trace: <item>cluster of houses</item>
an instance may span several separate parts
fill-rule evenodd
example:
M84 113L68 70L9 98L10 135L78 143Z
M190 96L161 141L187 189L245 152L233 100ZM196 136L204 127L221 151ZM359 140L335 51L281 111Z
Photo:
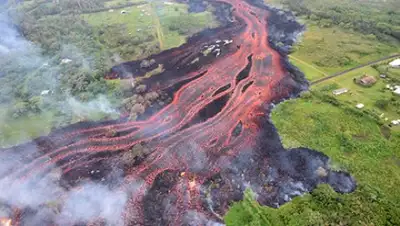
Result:
M209 53L213 53L217 58L221 53L221 47L224 46L228 45L234 42L232 41L234 40L216 40L214 44L204 46L205 50L203 52L204 55L207 55Z
M388 84L387 83L386 88L390 90L395 94L400 95L400 85L392 85Z
M395 120L391 121L391 124L396 126L399 125L400 125L400 119Z
M364 75L358 78L354 78L354 82L360 85L365 87L369 87L373 85L377 82L377 78L373 76L365 74ZM386 88L393 92L395 94L400 95L400 85L392 85L388 84L387 83ZM345 88L341 88L339 89L333 90L333 95L338 96L349 92L349 89ZM389 63L389 67L394 68L400 68L400 58ZM390 126L400 126L400 119L396 119L398 120L392 120L390 124ZM355 105L356 108L361 109L365 107L364 103L359 103ZM382 73L379 77L382 79L386 79L387 76L383 74ZM386 121L390 120L387 118L385 118L385 122ZM381 116L381 119L384 115L383 112Z

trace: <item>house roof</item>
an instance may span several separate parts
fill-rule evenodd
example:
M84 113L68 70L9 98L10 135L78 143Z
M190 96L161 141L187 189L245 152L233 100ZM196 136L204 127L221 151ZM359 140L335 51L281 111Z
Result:
M371 84L376 82L376 79L372 76L367 76L369 75L365 76L360 79L361 81L362 82L366 84Z
M357 104L356 107L360 109L364 107L365 105L361 103Z
M400 66L400 58L398 59L397 59L389 63L390 66L395 67Z
M334 94L338 94L348 92L348 89L346 88L339 88L341 89L337 89L333 91Z

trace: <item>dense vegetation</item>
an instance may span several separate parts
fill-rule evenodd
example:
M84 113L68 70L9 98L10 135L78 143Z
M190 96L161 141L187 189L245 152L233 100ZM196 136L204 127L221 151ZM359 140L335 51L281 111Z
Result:
M357 31L370 36L374 36L381 40L390 41L394 39L400 40L400 11L398 10L400 7L400 2L396 0L389 0L385 1L381 0L356 0L352 1L332 0L319 1L309 0L278 0L291 10L296 12L299 16L304 15L308 18L319 23L323 27L328 27L337 26L348 29L353 29Z
M321 1L297 0L293 1L279 0L265 0L268 4L272 4L295 12L298 20L306 25L306 30L303 35L299 38L300 42L294 47L291 56L292 63L299 67L306 75L309 80L314 80L366 63L400 52L400 44L399 39L376 30L374 26L383 21L399 21L398 11L392 14L394 7L400 3L397 1L379 1L379 4L373 1L347 1L327 0ZM358 29L353 26L358 26L358 19L372 25ZM392 22L393 29L397 29L395 24L398 22Z
M396 191L400 184L400 134L389 130L387 127L381 125L367 114L339 102L317 91L304 94L300 99L288 101L279 105L273 112L272 118L281 136L286 147L307 147L324 152L332 158L332 168L347 170L358 180L358 187L356 191L350 194L341 195L336 193L327 185L320 186L311 193L295 199L277 209L262 207L252 199L248 193L245 200L234 204L225 218L227 225L400 225L400 196Z

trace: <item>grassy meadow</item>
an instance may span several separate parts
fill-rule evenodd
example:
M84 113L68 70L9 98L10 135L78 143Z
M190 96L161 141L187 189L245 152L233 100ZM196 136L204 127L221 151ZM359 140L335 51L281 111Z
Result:
M188 36L206 28L216 27L218 24L210 11L198 13L189 13L187 4L173 3L166 4L162 2L153 2L136 6L127 7L114 10L84 14L82 14L82 18L92 26L100 30L104 35L103 39L109 46L116 47L111 50L118 50L120 45L113 44L115 32L110 31L110 28L117 26L121 34L127 37L124 39L137 39L145 41L140 45L154 46L160 51L176 47L184 43ZM124 56L125 60L140 58L147 54L140 51L132 51L136 54ZM186 33L182 32L178 29L174 29L176 25L188 28Z
M390 121L400 119L400 112L398 106L394 104L400 102L400 96L396 95L390 90L386 88L386 85L394 84L388 79L380 78L380 73L375 68L368 66L350 72L323 82L312 87L313 90L317 90L325 94L330 95L342 103L354 108L357 104L361 103L365 105L364 110L369 110L370 114L377 116L386 124L390 124ZM376 77L377 81L372 87L365 87L355 83L352 79L360 77L365 74ZM347 88L350 92L337 96L333 96L332 91L339 88ZM386 106L381 107L376 103L380 101L387 101ZM400 130L398 127L392 127L397 130ZM399 75L398 79L400 79Z
M328 74L332 74L338 72L387 56L398 53L400 49L399 46L380 42L375 39L362 34L350 31L337 27L326 28L320 27L313 22L307 20L306 23L307 29L298 44L294 47L294 51L291 55L298 59L299 59ZM311 74L310 80L314 80L321 77L313 74Z
M400 42L394 39L384 40L379 40L375 35L361 33L342 24L336 25L331 22L327 22L322 19L311 16L300 15L297 19L302 23L306 25L306 30L295 47L290 57L291 62L305 72L306 76L309 81L313 81L338 72L388 56L395 54L400 52ZM314 9L317 5L324 4L329 8L335 9L336 4L336 0L326 0L326 3L319 2L314 4L308 3L313 1L306 0L303 7L312 7L311 11L315 10L315 14L319 15L321 10ZM286 0L265 0L266 4L271 4L279 8L288 9ZM374 15L379 14L379 10L374 10ZM349 8L354 6L346 1ZM354 12L354 17L358 16L358 12ZM373 4L372 1L364 4ZM346 3L341 6L346 8ZM367 5L362 7L372 8Z
M288 101L277 106L272 115L272 119L278 130L286 147L306 147L321 151L332 158L332 168L349 171L356 179L359 185L356 191L350 194L336 194L328 185L321 185L315 190L301 197L297 197L293 200L277 209L262 207L247 195L247 198L240 202L233 204L225 219L227 225L364 225L400 225L400 193L394 192L400 185L400 135L399 131L391 131L377 123L377 121L370 117L344 105L337 106L328 102L315 90L310 93L305 93L302 98Z

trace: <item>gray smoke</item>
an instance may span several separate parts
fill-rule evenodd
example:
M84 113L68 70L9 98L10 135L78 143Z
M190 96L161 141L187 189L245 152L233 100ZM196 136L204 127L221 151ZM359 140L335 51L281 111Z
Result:
M72 110L74 114L75 115L79 117L89 117L94 112L98 112L106 114L113 114L118 113L116 109L112 107L111 103L109 101L106 96L102 95L100 95L94 99L84 103L80 101L73 97L69 97L66 102L67 102L69 107L68 108L72 109Z
M108 225L122 225L122 215L127 199L127 195L122 192L111 191L108 187L90 183L82 186L76 191L69 193L67 198L58 217L58 222L61 226L71 222L86 222L98 218L105 219Z
M81 222L91 220L101 216L107 225L121 225L121 218L127 199L127 194L121 191L115 191L104 185L90 182L80 184L78 190L68 190L58 184L62 173L54 165L48 174L35 176L25 180L17 180L17 176L13 174L22 168L38 155L36 147L32 146L12 153L0 149L0 217L11 217L12 212L10 206L33 210L23 221L23 225L47 225L51 219L62 225ZM9 72L18 73L18 81L23 82L26 78L24 72L33 73L32 80L28 81L30 85L29 89L37 96L44 89L54 91L60 87L59 81L55 78L59 75L62 64L60 57L46 56L42 54L42 50L37 46L24 38L13 24L6 10L0 8L0 79ZM55 105L74 109L76 115L84 117L89 116L92 112L113 113L117 111L112 108L110 103L105 96L99 96L90 102L82 102L71 96L65 98ZM91 70L81 51L69 45L62 48L61 57L69 56L71 60L78 60L85 69ZM7 117L0 117L1 120L7 120Z
M46 222L51 223L50 219L61 225L66 225L74 223L85 222L95 219L101 219L108 225L121 225L121 216L125 207L127 199L127 194L122 191L116 191L102 184L98 184L91 182L85 182L77 186L77 190L68 190L61 186L59 182L61 175L61 171L54 166L48 175L32 177L26 180L17 180L14 174L9 171L14 172L22 167L27 161L27 156L34 155L36 151L34 147L21 152L10 155L4 151L0 154L0 216L7 217L11 217L11 212L6 206L18 207L22 209L28 208L36 212L33 214L29 214L23 221L23 225L46 225Z
M185 225L195 226L197 225L216 226L223 226L226 225L209 219L209 217L208 217L203 214L193 210L189 210L185 215L184 217L184 221Z

